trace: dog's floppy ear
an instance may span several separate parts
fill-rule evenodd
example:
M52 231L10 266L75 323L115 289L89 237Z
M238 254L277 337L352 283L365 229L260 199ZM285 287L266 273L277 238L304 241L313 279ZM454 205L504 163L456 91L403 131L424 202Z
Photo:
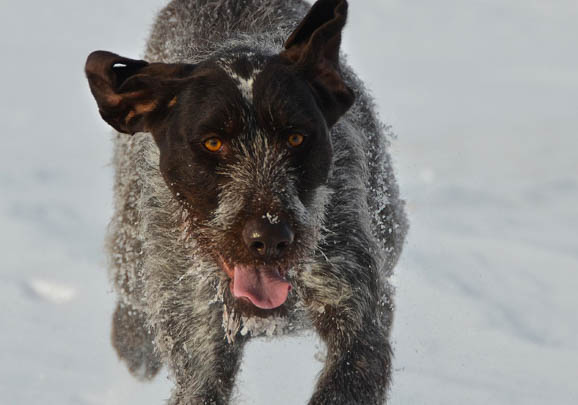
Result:
M85 67L85 72L93 95L96 100L102 118L119 132L130 134L138 132L149 132L158 124L176 102L176 95L184 80L191 76L195 66L188 64L176 64L154 63L150 64L146 61L129 59L106 51L95 51L88 56Z
M284 45L285 49L280 55L295 65L299 72L304 75L315 91L321 108L325 116L328 126L332 126L352 105L355 98L353 92L344 82L340 72L339 61L339 54L342 30L346 22L348 5L346 0L319 0L312 7L304 19L286 41Z

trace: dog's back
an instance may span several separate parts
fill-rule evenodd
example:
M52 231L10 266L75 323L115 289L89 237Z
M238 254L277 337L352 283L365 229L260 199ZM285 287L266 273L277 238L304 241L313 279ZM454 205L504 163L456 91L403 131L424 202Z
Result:
M241 1L229 0L173 0L160 12L147 45L146 58L166 62L187 61L194 63L202 61L219 49L233 47L235 42L253 47L279 50L287 37L310 8L303 0L245 0Z

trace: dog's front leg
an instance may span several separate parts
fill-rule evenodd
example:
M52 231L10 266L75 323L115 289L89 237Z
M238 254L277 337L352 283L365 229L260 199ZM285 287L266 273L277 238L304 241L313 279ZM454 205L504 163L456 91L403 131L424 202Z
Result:
M191 356L183 353L177 355L181 364L175 370L176 384L169 405L224 405L228 404L234 384L235 376L238 370L241 351L238 343L230 344L224 344L205 346L206 350L211 351L205 353L200 351Z
M379 405L384 403L391 370L391 351L386 333L369 321L363 325L361 330L351 333L339 328L319 330L327 345L327 356L325 366L319 379L313 396L308 405L351 405L355 404L372 405ZM324 323L329 324L332 320L327 319ZM346 329L348 325L343 325Z
M390 378L392 353L389 342L389 332L392 315L392 307L385 289L376 284L371 287L358 284L354 286L344 279L335 282L338 273L327 274L329 281L310 291L312 300L310 306L312 319L316 330L327 346L327 355L324 367L309 405L381 405L385 403Z
M391 370L391 352L387 337L374 328L368 325L364 332L373 336L349 336L346 341L334 336L329 337L326 363L313 396L308 405L351 405L355 404L372 405L380 405L384 403Z
M228 343L218 316L214 317L201 324L187 325L187 337L179 342L175 342L170 352L169 366L176 383L169 404L174 405L225 405L229 403L236 376L238 371L245 341L245 337L239 336L233 343Z

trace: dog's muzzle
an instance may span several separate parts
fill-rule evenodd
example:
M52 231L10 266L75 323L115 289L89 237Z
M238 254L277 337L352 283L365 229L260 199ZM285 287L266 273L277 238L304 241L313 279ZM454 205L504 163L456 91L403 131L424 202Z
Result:
M255 306L262 309L272 309L281 306L287 299L288 294L291 289L291 284L284 278L287 270L274 263L285 255L294 240L294 234L288 223L278 217L267 214L260 218L252 218L247 221L242 232L243 241L252 256L263 261L264 265L255 265L229 264L221 260L223 268L231 279L230 289L235 298L243 298L248 300Z

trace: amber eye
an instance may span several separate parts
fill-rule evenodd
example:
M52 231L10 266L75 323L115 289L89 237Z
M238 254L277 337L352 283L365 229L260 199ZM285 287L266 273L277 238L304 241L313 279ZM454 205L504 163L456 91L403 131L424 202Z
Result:
M204 147L211 152L216 152L220 151L223 145L223 143L220 138L214 137L212 137L204 141Z
M293 134L289 135L288 140L289 145L292 147L297 147L301 145L304 142L305 138L303 135L299 134L295 133L297 134Z

